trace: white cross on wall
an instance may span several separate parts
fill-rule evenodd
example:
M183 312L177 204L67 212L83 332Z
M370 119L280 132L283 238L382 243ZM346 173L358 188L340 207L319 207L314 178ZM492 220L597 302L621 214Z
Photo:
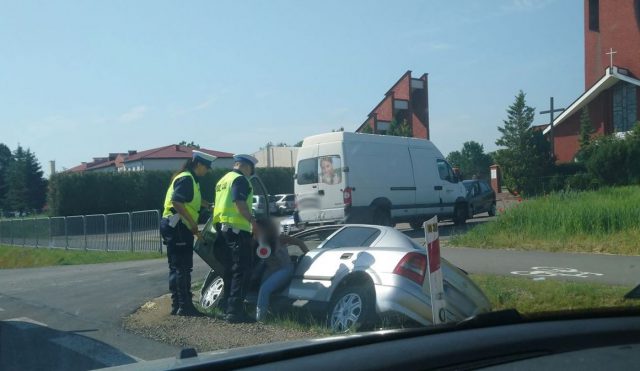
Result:
M617 53L617 51L615 51L611 48L610 47L610 51L604 54L606 54L610 56L610 67L612 71L613 63L613 55Z

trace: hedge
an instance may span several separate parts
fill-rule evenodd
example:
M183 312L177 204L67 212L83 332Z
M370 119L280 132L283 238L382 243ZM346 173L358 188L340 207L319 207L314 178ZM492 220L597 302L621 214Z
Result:
M142 172L110 173L91 172L77 173L59 173L52 176L49 181L48 204L50 215L59 216L99 214L144 210L161 209L167 188L173 173L169 171L146 171ZM257 174L262 180L270 194L287 193L293 193L293 168L262 168L257 170ZM225 169L214 169L199 181L203 198L212 201L214 197L214 188L217 181L229 170Z

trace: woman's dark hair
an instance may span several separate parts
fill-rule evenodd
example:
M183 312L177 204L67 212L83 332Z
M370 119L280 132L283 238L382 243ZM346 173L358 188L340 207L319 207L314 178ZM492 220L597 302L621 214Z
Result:
M171 179L172 182L180 173L181 173L185 171L192 171L194 170L197 163L196 161L195 161L191 158L189 158L176 173L174 173Z
M277 245L277 241L279 237L279 232L277 228L271 219L266 218L264 219L260 219L255 222L260 227L261 231L266 232L264 236L264 240L267 244L273 248Z

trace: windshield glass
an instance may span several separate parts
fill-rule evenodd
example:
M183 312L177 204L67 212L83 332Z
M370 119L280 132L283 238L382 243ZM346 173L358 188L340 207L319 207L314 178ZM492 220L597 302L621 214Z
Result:
M640 0L346 1L71 1L24 1L2 2L0 28L0 370L91 369L170 357L189 347L198 353L247 347L371 331L413 328L458 323L474 316L512 308L526 315L584 310L589 316L601 308L638 308L640 301L625 296L640 280Z

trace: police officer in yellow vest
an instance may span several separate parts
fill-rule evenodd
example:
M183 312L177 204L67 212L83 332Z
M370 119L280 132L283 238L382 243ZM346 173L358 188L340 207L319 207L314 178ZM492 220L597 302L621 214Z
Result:
M171 292L172 306L171 315L196 316L201 315L192 303L191 282L191 274L193 266L193 252L194 236L201 237L198 228L198 219L201 206L210 207L206 201L202 200L199 183L199 178L205 175L216 157L194 149L191 159L187 160L180 171L174 175L165 197L163 216L160 226L160 230L164 243L167 247L167 255L169 267L169 288Z
M257 161L254 157L243 154L234 155L234 169L221 178L216 187L216 191L213 215L213 222L218 233L216 249L218 256L225 268L223 277L224 285L224 298L226 299L225 318L229 323L252 322L252 318L246 314L243 307L245 279L249 277L248 271L251 267L252 255L252 232L256 231L256 222L252 212L253 192L249 178L254 172Z

